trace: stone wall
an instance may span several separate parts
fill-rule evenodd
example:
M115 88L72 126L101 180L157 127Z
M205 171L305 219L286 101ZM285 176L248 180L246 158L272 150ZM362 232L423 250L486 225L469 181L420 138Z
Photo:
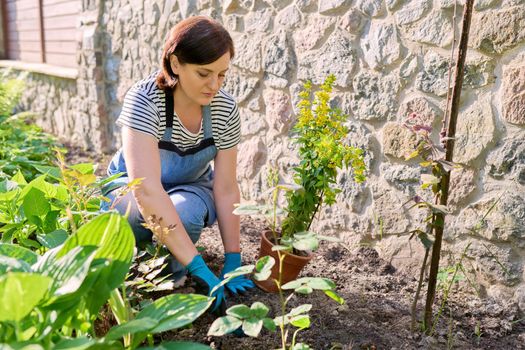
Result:
M352 183L350 172L342 172L338 178L343 190L336 205L323 211L316 225L316 230L337 232L349 245L371 244L397 267L414 269L420 264L422 247L416 239L410 240L410 230L420 226L423 213L402 206L416 194L423 195L419 187L420 169L415 163L403 161L415 141L401 124L409 113L417 112L439 132L444 111L448 77L448 61L454 37L459 38L459 23L453 24L454 0L284 0L280 1L260 0L179 0L116 0L98 2L97 23L90 24L82 45L81 56L88 68L68 97L77 104L86 96L84 111L95 111L98 102L105 107L100 118L86 118L89 130L111 135L107 147L119 146L119 136L114 124L126 91L132 84L157 68L164 37L170 28L181 19L194 14L210 15L223 23L233 35L237 52L224 87L237 98L242 116L242 141L240 145L239 178L243 199L260 200L266 187L266 175L270 166L276 164L284 178L289 178L288 168L298 162L288 134L295 119L294 105L305 78L318 84L330 73L335 73L337 89L333 103L348 113L349 141L365 149L369 174L367 183L359 186ZM450 203L454 214L447 218L443 265L455 263L464 250L468 255L466 266L483 293L525 303L525 110L525 4L523 0L477 0L473 17L454 157L463 166L453 172ZM456 19L461 20L462 6L458 5ZM86 44L86 38L96 38L93 46Z

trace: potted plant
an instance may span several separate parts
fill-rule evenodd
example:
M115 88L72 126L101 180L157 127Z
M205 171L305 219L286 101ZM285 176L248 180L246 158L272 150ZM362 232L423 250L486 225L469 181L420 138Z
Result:
M347 117L341 110L330 105L330 97L335 80L335 75L329 75L321 86L312 96L312 85L310 81L306 82L299 96L297 121L293 129L294 135L293 140L298 146L300 163L292 169L294 185L277 184L278 177L273 174L271 184L275 185L271 192L272 205L254 206L239 206L234 213L241 214L264 214L272 218L271 229L262 233L260 257L271 254L278 262L281 251L285 256L281 284L283 284L294 279L312 257L311 252L317 248L319 239L334 239L318 235L310 230L313 220L323 205L331 205L335 203L336 195L341 190L337 188L337 171L345 167L352 167L355 182L359 183L365 181L365 167L362 149L348 145L345 141L349 129L343 124ZM278 226L277 219L279 213L277 209L278 195L281 190L286 191L287 205L283 212L284 219ZM279 272L276 265L272 278L266 281L257 282L258 286L267 291L277 291L275 280ZM289 273L289 267L296 271Z

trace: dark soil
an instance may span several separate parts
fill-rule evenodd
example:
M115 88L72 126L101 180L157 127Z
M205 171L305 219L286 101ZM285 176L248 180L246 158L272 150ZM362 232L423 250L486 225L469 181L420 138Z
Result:
M478 298L468 286L459 285L453 289L434 335L430 337L423 335L418 329L415 333L410 330L411 321L410 308L417 285L416 278L402 273L380 257L373 248L365 247L350 251L341 246L327 243L322 245L301 275L331 278L337 285L337 293L347 301L341 306L321 292L292 298L290 308L306 303L313 305L310 315L312 323L310 328L299 333L298 341L309 344L313 349L506 349L525 349L525 319L521 321L516 304L505 304L491 300ZM281 343L278 331L273 334L264 329L258 338L238 337L231 335L220 337L210 337L205 335L214 319L212 315L206 314L195 322L192 328L166 333L163 339L190 340L208 344L214 349L277 349ZM243 218L241 222L242 250L245 265L254 263L258 256L260 231L266 226L263 221ZM198 244L206 249L201 253L212 269L217 272L222 268L223 251L217 226L204 231ZM272 317L279 315L278 295L255 289L242 296L229 296L228 305L243 304L250 305L257 300L269 306ZM185 286L174 292L192 292L191 282L189 279ZM420 300L418 319L421 318L424 300ZM476 336L476 327L480 329L480 337ZM440 306L436 302L435 311Z
M416 277L400 272L380 257L373 248L367 247L351 250L339 245L326 243L321 245L314 258L300 275L331 278L337 285L337 292L347 303L340 305L319 291L310 295L294 297L290 303L290 308L306 303L313 305L310 315L312 323L310 328L299 333L297 340L310 345L314 349L507 349L525 349L525 318L519 314L516 303L478 298L470 286L459 284L454 287L433 336L425 336L418 330L410 331L411 320L410 309L417 285ZM271 333L264 329L258 338L240 337L229 335L222 337L207 336L208 330L215 317L208 313L197 319L192 327L164 333L156 337L156 341L187 340L208 344L212 349L276 349L281 345L278 331ZM241 218L241 246L245 264L253 264L258 257L260 231L266 226L264 221L247 218ZM204 231L197 245L204 248L202 255L212 270L218 274L223 264L223 250L218 229L216 225ZM265 293L257 288L244 295L227 297L229 306L242 303L249 306L256 301L266 304L270 309L271 318L279 315L278 295ZM101 162L97 174L102 175L110 156L98 156L69 145L70 153L66 158L69 164L90 161ZM183 287L176 289L174 293L187 293L194 292L190 278ZM420 300L418 308L418 319L421 319L424 300ZM437 300L435 310L440 306ZM425 287L422 293L424 299Z

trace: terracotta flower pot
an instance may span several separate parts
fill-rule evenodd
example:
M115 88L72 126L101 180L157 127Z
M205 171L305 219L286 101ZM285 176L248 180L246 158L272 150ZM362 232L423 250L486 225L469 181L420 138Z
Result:
M272 256L276 262L272 269L271 275L267 280L261 281L254 281L259 288L265 291L274 293L278 291L276 284L273 279L278 279L279 273L279 257L277 251L272 251L273 244L270 240L272 233L271 231L264 231L261 235L261 244L259 258L266 256ZM282 280L281 285L296 279L303 267L313 258L312 254L305 256L301 256L281 251L285 256L283 263Z

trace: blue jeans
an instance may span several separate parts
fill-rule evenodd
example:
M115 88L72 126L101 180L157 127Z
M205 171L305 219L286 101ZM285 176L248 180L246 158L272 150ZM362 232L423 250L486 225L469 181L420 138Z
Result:
M191 192L179 190L169 195L181 220L186 231L193 243L197 242L204 227L208 225L208 219L210 216L208 212L208 208L202 198ZM114 207L119 213L124 214L130 204L130 209L128 221L133 231L136 241L137 247L143 247L148 243L152 241L152 232L141 224L145 222L139 210L135 200L131 192L122 197ZM186 274L186 270L184 266L177 261L172 255L168 264L169 270L174 280L178 280ZM116 189L106 195L112 202L116 195Z

